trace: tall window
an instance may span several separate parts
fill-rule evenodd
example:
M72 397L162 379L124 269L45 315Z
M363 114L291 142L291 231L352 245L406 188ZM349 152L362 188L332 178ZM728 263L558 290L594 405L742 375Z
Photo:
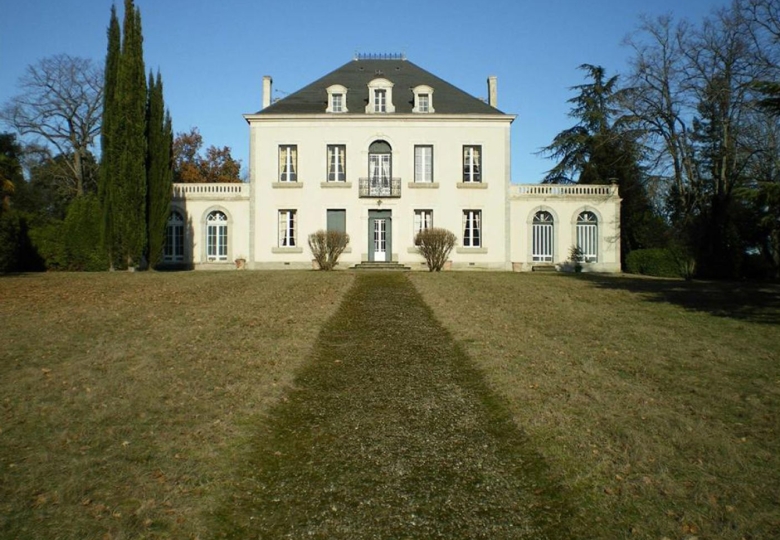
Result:
M420 245L417 239L417 234L423 230L433 228L433 211L429 209L422 209L420 210L414 210L414 241L416 245Z
M387 91L384 89L376 89L374 92L374 112L387 112Z
M463 247L481 247L481 210L465 210L463 213Z
M184 228L185 222L183 217L179 212L173 211L170 215L167 221L164 251L163 257L165 262L184 262Z
M424 113L429 112L429 104L430 102L428 94L420 94L416 97L418 97L418 106L417 108L419 112Z
M577 246L582 250L583 262L597 262L598 254L598 231L597 218L593 212L586 211L579 214L576 227Z
M332 112L337 113L343 112L343 94L338 93L332 95Z
M371 196L391 196L392 152L391 146L384 141L376 141L369 146L369 188Z
M279 238L278 247L294 247L297 245L296 238L297 229L296 224L297 210L279 210Z
M228 247L228 228L226 215L222 212L218 211L214 211L209 214L207 218L207 258L209 262L214 262L227 261Z
M279 182L297 182L297 146L293 145L281 145L279 148Z
M463 182L482 182L481 171L481 146L463 146Z
M327 149L328 155L328 175L327 180L329 181L346 182L345 164L346 158L345 159L346 149L345 145L328 145Z
M554 222L552 216L549 212L543 211L538 211L534 217L532 227L532 260L535 262L553 262L553 257Z
M418 183L429 183L433 182L433 146L415 146L414 150L415 170L415 174L414 181Z

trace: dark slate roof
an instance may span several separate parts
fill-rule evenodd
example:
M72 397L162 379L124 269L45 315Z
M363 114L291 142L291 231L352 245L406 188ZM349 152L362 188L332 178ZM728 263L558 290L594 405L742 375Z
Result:
M396 114L412 113L414 95L411 88L421 85L427 85L433 88L432 105L436 114L505 114L481 100L472 96L405 59L356 59L344 65L305 87L272 104L257 113L262 115L283 114L312 114L325 113L328 103L327 88L332 85L339 84L347 88L347 104L348 114L365 114L365 108L368 102L368 83L375 78L385 78L393 83L393 102Z

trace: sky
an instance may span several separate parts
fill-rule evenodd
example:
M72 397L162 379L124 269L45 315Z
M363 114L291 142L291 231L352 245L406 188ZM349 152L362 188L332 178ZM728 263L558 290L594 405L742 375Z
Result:
M487 97L487 76L498 77L498 109L517 116L511 131L513 183L537 183L555 163L536 154L559 133L576 122L568 116L571 87L586 82L578 66L584 63L603 66L609 76L626 72L632 51L621 43L638 27L641 15L653 17L665 14L698 23L715 9L728 4L723 0L502 0L481 2L458 0L395 0L386 3L361 0L134 0L141 12L146 69L162 72L166 106L170 109L176 134L198 127L206 146L229 146L245 172L248 166L249 129L242 115L261 109L262 77L270 74L274 80L274 99L286 96L350 61L356 53L403 53L412 62L478 98ZM64 53L90 59L102 67L105 59L110 8L115 2L121 22L124 0L0 0L0 105L19 93L18 81L28 67L46 57Z

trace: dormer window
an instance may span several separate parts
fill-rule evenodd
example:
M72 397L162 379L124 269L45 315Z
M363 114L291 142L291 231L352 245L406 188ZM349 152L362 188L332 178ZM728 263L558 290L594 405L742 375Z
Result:
M346 100L347 88L341 85L333 85L325 89L327 90L328 96L328 106L326 110L327 113L343 113L348 112L346 104Z
M431 113L435 112L433 106L432 100L433 94L433 88L426 85L421 85L412 89L414 96L414 102L413 113Z
M393 103L392 95L393 83L386 79L382 78L378 78L373 80L368 84L369 98L365 113L394 113L395 109Z

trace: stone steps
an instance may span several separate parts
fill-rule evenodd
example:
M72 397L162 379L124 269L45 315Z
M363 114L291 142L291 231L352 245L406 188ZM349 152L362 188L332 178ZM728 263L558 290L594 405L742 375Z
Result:
M397 271L409 271L412 269L397 262L375 262L365 261L351 267L352 269L366 271L364 270Z

